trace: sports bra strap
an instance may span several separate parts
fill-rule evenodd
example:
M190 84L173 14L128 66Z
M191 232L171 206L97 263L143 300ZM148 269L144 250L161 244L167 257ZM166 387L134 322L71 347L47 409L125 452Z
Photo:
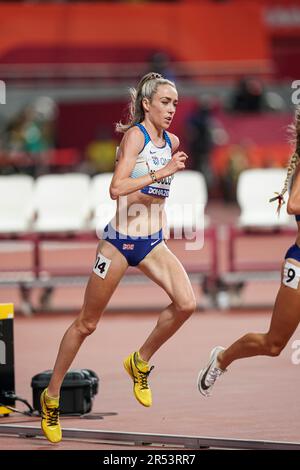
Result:
M163 134L164 138L167 144L170 146L170 147L172 151L172 144L169 136L167 132L164 129Z
M143 149L151 140L151 139L148 132L144 126L140 123L136 123L135 125L140 129L143 134L145 139ZM169 136L167 132L164 129L163 134L163 136L166 142L172 150L172 144Z
M136 124L135 124L142 132L144 136L145 140L144 142L144 146L143 149L150 141L151 140L149 135L146 129L142 124L138 123Z

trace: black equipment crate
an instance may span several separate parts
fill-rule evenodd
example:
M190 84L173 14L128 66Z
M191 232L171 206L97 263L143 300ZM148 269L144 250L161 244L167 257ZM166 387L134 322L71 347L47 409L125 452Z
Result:
M99 379L96 373L89 369L71 369L66 375L62 384L60 395L60 410L61 414L84 414L90 412L92 408L92 402L94 397L98 392ZM48 370L32 376L31 385L33 392L33 408L36 410L41 411L40 402L40 393L48 386L53 370Z

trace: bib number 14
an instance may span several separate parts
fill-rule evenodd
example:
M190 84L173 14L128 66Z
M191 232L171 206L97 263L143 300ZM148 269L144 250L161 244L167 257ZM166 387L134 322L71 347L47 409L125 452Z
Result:
M98 252L93 270L94 273L103 279L105 279L106 276L110 265L111 261L102 254Z

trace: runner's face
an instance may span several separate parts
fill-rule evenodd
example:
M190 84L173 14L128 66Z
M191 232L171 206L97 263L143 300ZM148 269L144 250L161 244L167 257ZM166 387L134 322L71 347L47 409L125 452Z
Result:
M176 90L173 86L169 85L159 85L156 92L153 96L151 102L147 99L145 103L145 109L149 112L148 116L155 126L165 129L168 129L172 121L176 111L176 107L178 102L178 95Z

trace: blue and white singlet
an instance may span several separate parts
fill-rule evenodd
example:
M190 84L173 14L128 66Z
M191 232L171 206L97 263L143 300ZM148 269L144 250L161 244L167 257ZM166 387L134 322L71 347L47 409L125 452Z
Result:
M139 123L135 125L140 129L143 134L145 139L143 148L137 158L135 166L130 176L136 178L147 175L152 170L156 171L164 167L172 158L172 145L169 136L165 130L163 132L163 136L165 140L165 145L162 147L155 146L150 137L146 129L142 124ZM162 197L164 198L169 196L171 182L174 176L172 175L162 179L158 182L154 182L140 190L142 193L157 197Z

